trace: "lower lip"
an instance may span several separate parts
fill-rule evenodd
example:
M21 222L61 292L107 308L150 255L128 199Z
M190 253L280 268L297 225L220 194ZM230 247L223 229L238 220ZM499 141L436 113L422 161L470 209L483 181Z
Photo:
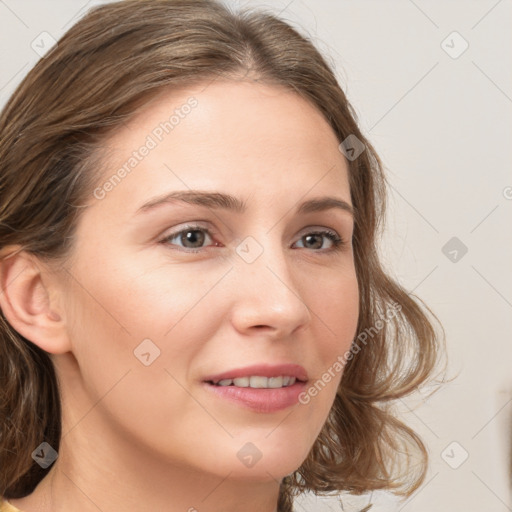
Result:
M248 408L257 412L266 413L276 412L292 406L298 403L300 393L306 389L306 382L297 382L290 386L279 388L256 388L231 386L220 386L206 383L203 383L206 388L220 397L231 401L243 407Z

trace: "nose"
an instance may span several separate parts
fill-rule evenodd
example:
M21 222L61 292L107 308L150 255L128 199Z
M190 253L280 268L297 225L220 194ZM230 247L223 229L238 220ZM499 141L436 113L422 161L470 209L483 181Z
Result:
M259 244L253 238L239 249L232 277L235 281L236 289L233 296L232 309L232 324L242 334L264 334L275 339L283 339L304 328L310 323L311 313L306 303L307 298L301 295L300 280L304 277L293 271L293 264L280 242L271 240L267 234L259 239L265 238L265 244Z

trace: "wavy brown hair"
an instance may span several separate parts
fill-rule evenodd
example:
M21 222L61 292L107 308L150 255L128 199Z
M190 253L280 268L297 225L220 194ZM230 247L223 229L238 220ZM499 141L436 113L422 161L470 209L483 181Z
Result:
M321 112L340 141L354 134L366 147L357 159L348 161L351 197L356 213L353 243L360 298L359 332L371 332L371 337L347 363L329 417L302 466L281 482L278 511L291 512L293 496L305 490L321 494L344 491L357 493L386 488L409 496L422 482L427 466L427 451L419 437L393 415L390 404L417 389L431 374L440 352L434 316L420 300L408 292L384 271L378 259L377 243L384 216L386 185L382 163L369 141L360 133L354 112L329 65L306 37L269 12L249 10L235 12L213 0L130 0L95 7L62 37L56 46L34 66L11 97L0 115L0 257L20 249L51 262L64 261L73 243L76 223L103 172L101 154L107 136L136 114L151 99L165 89L222 78L247 79L284 86L302 96ZM30 494L45 474L31 459L31 453L43 439L58 450L61 428L58 381L49 355L15 331L0 313L0 497L19 498ZM401 307L381 329L374 328L392 303Z

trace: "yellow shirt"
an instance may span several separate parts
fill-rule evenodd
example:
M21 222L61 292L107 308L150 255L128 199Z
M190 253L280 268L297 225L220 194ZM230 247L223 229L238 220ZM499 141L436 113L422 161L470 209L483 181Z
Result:
M20 510L16 508L6 501L0 499L0 512L21 512Z

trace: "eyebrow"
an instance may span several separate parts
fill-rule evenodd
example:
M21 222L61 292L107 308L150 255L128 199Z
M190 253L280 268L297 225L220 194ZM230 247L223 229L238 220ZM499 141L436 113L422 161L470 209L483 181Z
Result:
M218 192L206 192L195 190L190 190L186 191L176 191L154 198L141 206L137 211L136 214L150 211L164 204L171 204L177 201L195 205L203 206L214 209L221 209L235 212L240 214L245 212L247 208L246 202L236 197L229 194ZM296 210L296 214L303 214L328 210L333 209L339 209L348 213L354 218L354 207L343 199L330 196L324 196L305 201L298 206Z

